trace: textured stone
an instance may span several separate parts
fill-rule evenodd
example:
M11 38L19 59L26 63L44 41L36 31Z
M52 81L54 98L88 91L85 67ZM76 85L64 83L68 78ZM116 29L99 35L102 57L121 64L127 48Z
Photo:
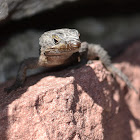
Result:
M75 1L73 0L50 0L52 1L48 0L27 0L29 1L21 0L1 0L0 3L0 20L4 19L5 18L10 14L10 16L14 19L19 19L21 18L30 16L40 12L44 10L47 10L53 8L57 5L59 5L67 1Z
M113 86L114 81L111 77L109 73L103 67L100 62L96 62L89 66L84 66L79 69L69 71L65 70L60 72L54 73L56 77L52 76L44 76L47 74L44 74L28 78L25 84L25 87L18 90L7 95L2 91L5 84L0 87L0 92L1 96L0 103L0 136L4 139L18 139L22 140L27 139L38 139L42 140L51 139L59 140L76 139L98 139L102 140L104 137L104 128L102 123L103 119L103 113L107 111L108 113L112 113L112 110L116 110L116 107L113 102L111 92L112 94L116 90ZM10 85L13 82L8 82L6 86ZM53 73L49 74L53 75Z
M109 123L106 123L106 127L105 129L107 133L108 137L104 137L108 140L139 140L140 136L140 109L139 111L140 105L140 46L140 41L132 44L129 47L120 57L115 60L116 64L116 66L122 70L129 78L135 86L139 91L139 95L138 95L133 92L135 91L129 90L128 91L126 86L124 86L124 82L123 82L119 79L120 86L121 90L123 86L124 92L126 94L120 94L119 104L120 108L118 114L111 118L110 117Z
M140 136L140 110L139 112L140 105L139 96L135 94L133 90L128 90L123 81L121 81L118 77L117 80L113 79L109 72L104 68L100 61L94 61L93 64L84 66L78 69L67 70L59 71L61 72L46 73L30 77L28 77L24 87L19 89L18 90L7 95L3 92L3 88L12 84L13 81L9 81L1 85L0 86L0 136L2 140L8 139L9 140L23 140L30 139L45 140L49 139L54 140L67 140L71 139L76 140L96 140L94 139L105 140L138 140ZM122 57L119 58L115 61L121 63L115 65L120 68L129 76L136 88L140 88L139 84L140 82L140 69L139 42L136 43L125 52Z
M8 15L8 6L6 1L5 0L1 0L0 3L0 20L5 19Z

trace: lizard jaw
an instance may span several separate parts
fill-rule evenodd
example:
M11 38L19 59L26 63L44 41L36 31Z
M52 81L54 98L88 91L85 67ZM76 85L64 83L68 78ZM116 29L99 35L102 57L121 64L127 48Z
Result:
M46 56L51 55L60 55L65 54L78 52L80 47L81 47L81 42L78 40L73 40L69 41L66 41L68 42L58 44L50 47L47 47L46 51L45 49L45 54Z

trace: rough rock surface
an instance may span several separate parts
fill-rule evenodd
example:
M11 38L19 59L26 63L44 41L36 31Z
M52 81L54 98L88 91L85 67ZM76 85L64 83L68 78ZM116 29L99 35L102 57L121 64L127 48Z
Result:
M100 61L94 61L94 63L75 70L65 70L58 72L50 73L46 73L30 77L27 80L24 87L19 89L18 90L7 95L3 91L4 87L11 85L13 81L10 81L4 84L0 85L0 138L3 140L20 140L32 139L43 140L72 140L93 140L97 139L101 140L105 139L106 140L138 140L140 136L140 110L139 112L140 105L139 96L135 94L132 90L128 90L124 83L118 77L117 80L113 79L109 72L104 68ZM139 84L140 82L140 57L138 52L140 52L140 43L136 43L123 55L125 56L117 60L118 62L123 61L121 64L115 64L119 67L129 76L136 88L140 88ZM126 62L131 58L130 62Z
M112 110L115 110L114 101L110 99L112 95L109 93L114 93L113 84L113 80L109 74L103 67L100 62L96 62L90 66L85 66L79 69L69 71L65 70L61 72L58 72L54 75L57 77L52 76L44 77L48 75L44 74L33 77L28 78L24 88L20 89L19 90L8 95L2 92L4 85L1 86L0 91L1 96L0 115L0 136L4 139L19 139L23 140L28 138L29 139L38 139L42 140L51 139L59 140L76 139L93 139L91 138L99 139L103 139L103 123L102 125L103 118L102 114L106 111L112 113ZM7 86L12 83L10 81L7 85ZM106 78L108 78L108 82L107 82ZM50 74L53 75L53 73Z
M116 59L115 62L117 62L116 67L119 67L129 78L135 86L139 91L139 95L133 94L135 93L130 90L127 90L127 88L124 88L124 93L128 93L124 95L120 94L119 105L120 107L119 112L115 117L110 119L110 124L109 122L106 126L107 134L109 135L107 138L107 140L118 140L116 139L123 140L139 140L140 138L140 94L140 41L138 42L136 42L130 45L126 52ZM121 89L124 85L124 83L120 80L118 78L120 85Z
M23 19L21 18L32 16L41 12L47 10L54 8L56 8L57 5L61 5L65 3L66 2L77 1L75 0L0 0L0 20L2 20L8 17L8 19ZM115 1L101 0L103 1L89 0L84 1L82 0L78 0L77 2L76 9L79 8L72 14L77 14L81 6L83 10L85 12L82 14L85 14L88 10L92 12L89 13L95 13L103 15L108 12L112 15L112 11L114 15L115 14L117 10L118 14L121 10L123 15L126 12L130 12L134 13L137 11L139 11L139 4L140 4L138 0L125 0L123 1L119 0ZM75 2L71 8L74 9L75 6ZM124 4L125 6L127 1L127 7L124 8ZM85 6L86 8L87 9L83 9ZM133 10L134 8L135 10L135 11ZM69 10L71 10L70 8Z
M40 12L44 10L49 10L47 9L53 8L57 5L59 5L67 1L75 1L73 0L50 0L52 1L48 0L26 0L28 1L24 0L1 0L0 3L0 20L4 19L9 15L14 19L19 19L21 18L30 16Z

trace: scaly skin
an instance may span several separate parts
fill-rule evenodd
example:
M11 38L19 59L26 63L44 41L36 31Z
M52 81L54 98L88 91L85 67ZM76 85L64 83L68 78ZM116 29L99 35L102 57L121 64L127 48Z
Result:
M40 54L39 58L31 58L27 59L22 62L18 72L16 80L14 84L10 87L4 90L8 93L22 86L24 82L26 77L26 73L27 69L32 69L40 67L55 67L57 66L77 64L78 65L83 64L87 62L87 60L92 60L98 57L102 62L107 69L112 72L113 75L116 74L126 83L129 88L133 89L137 93L138 93L125 74L124 74L119 70L112 65L111 62L110 58L107 53L100 45L90 44L86 42L81 43L79 38L79 34L80 35L78 31L74 29L57 29L59 30L54 30L46 32L41 36L39 40L40 50Z

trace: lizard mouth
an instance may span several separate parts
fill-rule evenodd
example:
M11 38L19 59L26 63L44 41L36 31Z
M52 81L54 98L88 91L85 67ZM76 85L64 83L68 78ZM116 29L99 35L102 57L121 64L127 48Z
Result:
M48 55L60 55L69 53L73 53L78 52L81 45L81 42L78 40L73 40L75 41L70 41L63 43L61 43L57 45L51 46L53 47L48 47L46 51L45 52L46 57Z

